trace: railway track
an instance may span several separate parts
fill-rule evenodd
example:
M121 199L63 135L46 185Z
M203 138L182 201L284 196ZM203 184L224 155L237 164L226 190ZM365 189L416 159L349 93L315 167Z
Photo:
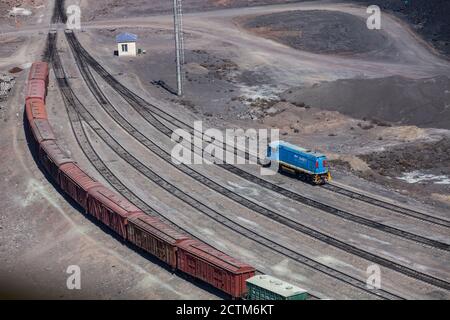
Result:
M182 128L194 133L194 128L185 122L176 118L162 109L146 101L124 86L118 81L105 69L83 48L74 35L73 36L74 44L79 52L86 60L93 69L125 99L132 106L148 121L153 125L158 121L158 130L170 137L174 131L168 128L154 117L155 115L177 128ZM330 191L344 195L353 199L390 210L425 222L438 225L444 227L450 227L450 221L416 211L384 201L334 185L327 185L323 187ZM299 194L276 185L266 180L260 179L253 179L255 183L259 184L264 181L263 185L270 186L269 189L283 190L283 194L287 197L313 207L317 205L317 201L301 196L299 199ZM356 216L340 210L335 212L348 219L355 217L355 222L375 227L370 221L371 220ZM257 156L251 155L247 152L233 147L235 154L239 152L244 154L245 160L253 159L258 161ZM385 230L389 230L395 234L395 228L386 226L376 225ZM438 244L434 242L439 247L448 251L450 246L446 244ZM244 171L235 167L233 170L239 177ZM408 237L407 233L399 232L399 236ZM411 240L420 242L419 238L414 239L412 235ZM225 141L222 148L225 150L227 146ZM427 244L433 246L433 240ZM147 110L151 110L152 114Z
M438 225L443 227L450 228L450 221L433 216L414 210L397 205L396 204L369 196L359 191L353 191L335 184L326 184L321 187L325 189L345 196L349 198L354 199L371 204L375 206L384 208L401 214L407 216L409 216L422 221Z
M106 144L121 157L145 176L150 179L155 183L178 198L209 217L240 235L245 237L273 251L321 273L336 279L344 283L383 299L403 299L397 295L384 290L372 290L367 288L366 283L353 277L313 260L271 240L247 228L236 223L224 215L201 203L168 182L154 172L144 166L135 158L131 155L97 122L76 97L70 87L64 72L57 50L51 50L53 54L52 64L58 79L58 84L62 92L63 96L67 96L64 100L65 104L70 116L69 118L78 142L88 158L96 168L100 168L99 173L108 181L113 181L113 185L119 186L116 190L127 196L130 195L129 201L136 200L136 196L123 185L111 172L101 160L97 153L93 149L83 128L82 121L91 127ZM50 36L50 43L55 44L55 37ZM139 207L141 199L137 198L138 202L134 203ZM154 212L158 212L150 208L149 209Z
M179 230L184 232L197 239L185 229L179 226L174 224L163 215L153 208L148 205L139 197L123 184L120 179L115 176L97 154L87 138L87 136L82 124L79 114L75 111L74 106L82 104L72 90L65 75L59 55L56 53L55 41L56 43L56 34L49 34L48 48L46 52L47 61L52 64L59 88L72 126L72 130L77 141L86 157L94 167L110 184L113 188L142 210L145 214L152 216L157 216L167 223Z
M128 97L127 102L132 101L131 105L139 108L150 109L154 113L150 117L144 113L144 117L148 122L151 118L157 120L153 115L154 114L172 125L176 128L182 128L194 133L194 128L189 124L181 120L176 118L162 109L146 101L132 92L132 91L125 87L105 70L81 45L75 37L74 38L77 48L80 49L80 53L97 73L117 91L124 97ZM438 225L444 227L450 228L450 221L401 206L366 195L362 193L353 191L334 185L326 185L322 187L336 193L379 207L383 208L429 223ZM251 155L246 151L233 147L236 156L238 152L243 153L246 160L252 159L259 161L257 156ZM295 200L297 193L281 188L289 192L285 192L285 196ZM162 132L167 135L171 134L174 132L166 127ZM225 141L222 148L225 150L227 146ZM243 170L237 170L236 173L241 174ZM159 129L164 125L160 122ZM312 200L308 198L301 200ZM272 186L274 184L269 182Z
M65 10L65 0L55 0L55 4L51 21L52 24L62 23L66 23L67 21L67 16Z
M126 131L162 159L189 176L205 185L211 189L225 195L236 202L258 213L304 234L342 250L396 271L413 278L433 285L448 290L450 289L450 284L443 280L417 271L394 262L348 244L342 241L310 228L295 221L263 207L223 187L215 182L184 165L177 166L172 163L170 154L166 152L143 135L120 115L100 90L84 61L76 54L79 52L76 47L72 47L75 58L82 74L102 108ZM154 173L148 168L131 155L127 154L126 150L118 150L117 154L145 176L153 181L155 180ZM184 199L184 201L199 210L199 203L193 203ZM159 185L170 192L174 191L164 185L167 181ZM102 139L114 149L115 147L105 139ZM171 132L168 128L160 128L166 132ZM74 34L68 34L69 44L71 41L70 36ZM204 209L203 204L200 204L200 209ZM183 192L177 188L177 192ZM162 178L158 176L157 179Z
M97 85L85 63L87 63L99 73L133 108L153 126L158 130L170 138L173 131L155 118L145 107L144 103L148 105L145 101L123 86L109 74L87 53L72 32L66 35L80 70L97 100L113 118L118 123L131 135L153 152L155 152L151 142L121 116L113 106L108 101ZM413 241L419 243L450 252L450 245L442 242L424 237L359 216L333 207L309 198L279 186L245 171L232 165L224 164L216 164L220 167L238 176L258 185L273 191L286 197L301 203L347 220ZM240 197L237 201L242 203L244 198L239 196L225 188L216 184L212 188L220 193L233 195L232 199L235 200ZM203 176L197 179L203 183L206 177ZM161 150L157 150L158 155L160 156ZM167 161L167 155L163 158ZM207 181L210 186L211 181Z

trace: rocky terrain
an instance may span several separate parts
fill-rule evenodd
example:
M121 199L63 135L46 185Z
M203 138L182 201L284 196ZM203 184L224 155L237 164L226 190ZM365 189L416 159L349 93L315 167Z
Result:
M15 78L12 76L4 74L0 74L0 102L6 101L8 97L10 92L14 86L15 82Z
M372 169L386 176L398 176L399 173L404 173L413 171L419 168L423 170L431 170L435 169L437 174L450 176L450 139L446 138L434 143L412 144L407 144L386 150L375 154L361 156L369 165Z
M431 203L439 202L450 204L450 137L446 137L436 142L420 143L411 143L389 148L384 151L361 155L359 157L366 162L371 170L363 172L354 172L361 177L385 185L397 190L401 190L401 193L421 195L426 202ZM337 167L341 164L336 163Z

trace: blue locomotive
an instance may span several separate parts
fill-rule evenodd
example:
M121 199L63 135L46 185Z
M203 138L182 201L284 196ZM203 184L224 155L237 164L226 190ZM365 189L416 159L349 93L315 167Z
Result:
M279 163L279 169L293 173L301 179L317 185L326 183L332 180L328 165L326 156L294 145L283 141L275 141L268 146L267 153L267 160L271 162L274 161Z

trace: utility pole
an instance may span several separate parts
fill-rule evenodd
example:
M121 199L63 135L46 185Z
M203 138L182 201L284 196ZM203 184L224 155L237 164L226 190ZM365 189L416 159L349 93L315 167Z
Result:
M173 0L174 14L174 23L175 39L176 61L177 83L177 92L178 96L183 96L183 66L185 62L184 51L183 23L182 10L182 0Z

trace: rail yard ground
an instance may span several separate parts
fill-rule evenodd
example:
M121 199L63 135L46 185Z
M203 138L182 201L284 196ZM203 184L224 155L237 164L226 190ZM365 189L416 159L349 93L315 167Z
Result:
M71 88L95 121L82 121L86 138L106 165L126 188L171 222L218 249L252 265L263 272L303 287L319 298L346 299L371 299L380 297L345 280L347 276L365 284L367 267L376 261L381 265L383 294L410 299L449 299L450 270L449 265L450 177L450 65L445 55L445 36L427 44L430 25L416 35L410 18L383 13L382 31L369 31L365 26L365 6L337 1L219 1L207 0L185 1L186 85L184 98L175 97L167 88L175 89L171 1L81 1L64 1L82 6L82 32L74 32L82 47L74 47L60 25L57 35L57 50ZM208 287L194 283L158 265L155 260L126 245L84 215L49 183L30 153L23 126L23 102L28 64L42 58L53 9L53 0L22 3L33 14L19 17L20 25L16 26L13 18L3 16L0 21L4 34L0 34L0 74L15 69L16 84L7 101L0 102L2 161L0 235L0 297L139 299L216 299L218 293ZM415 209L406 213L351 198L323 187L314 187L284 174L262 179L282 188L284 192L217 166L188 166L209 180L208 184L177 168L147 146L152 142L169 154L173 144L168 136L103 78L91 64L87 71L79 65L83 48L126 87L167 114L156 117L172 131L178 118L189 124L202 119L206 128L280 128L283 140L324 152L330 159L337 186ZM114 183L98 171L79 144L52 71L46 109L62 148L95 178L113 189ZM146 55L120 59L114 55L116 35L124 30L139 35L138 47L146 50ZM67 266L80 264L83 274L83 291L66 290ZM167 191L147 173L149 169L204 207L195 207L185 197ZM111 142L102 139L102 129L141 163L133 167ZM108 104L99 104L92 87L96 82L108 99ZM409 239L405 233L438 242L444 249ZM257 240L261 234L281 248L276 252ZM146 144L139 142L124 123L128 123L146 138ZM258 166L241 166L241 171L258 177ZM219 223L216 213L233 220L227 224ZM2 2L2 13L17 4ZM403 231L397 234L386 231L385 226ZM252 230L252 235L237 232L241 228ZM90 83L85 80L89 69L93 76ZM218 192L214 184L224 187L227 192ZM428 214L417 219L416 211ZM320 268L313 268L311 262L320 263ZM326 211L323 204L335 209Z

